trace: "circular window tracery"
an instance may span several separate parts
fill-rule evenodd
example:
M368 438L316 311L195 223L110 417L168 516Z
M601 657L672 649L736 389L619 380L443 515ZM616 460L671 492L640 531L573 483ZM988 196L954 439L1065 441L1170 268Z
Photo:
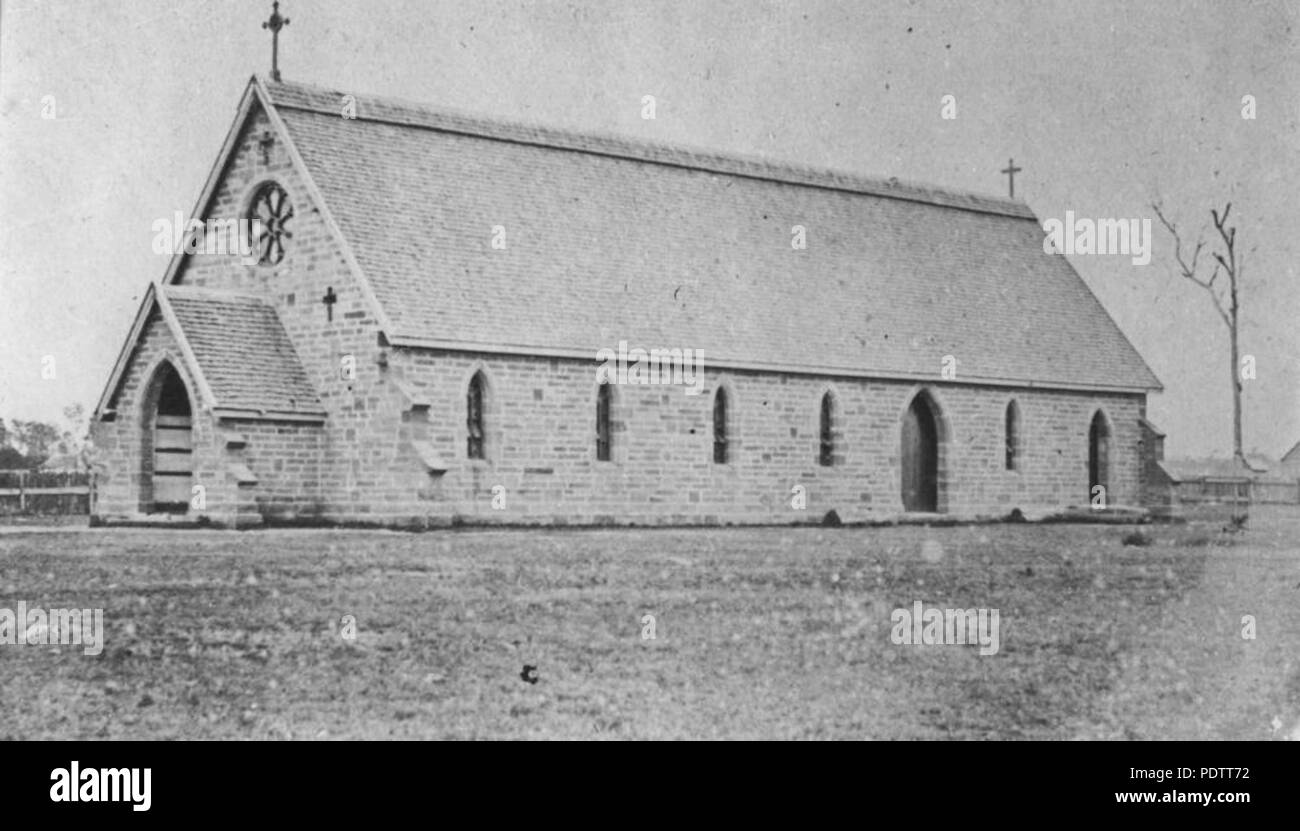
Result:
M285 255L285 242L294 235L287 228L287 223L294 217L294 210L287 193L277 182L269 181L260 185L254 192L249 204L249 219L258 221L259 225L254 240L254 249L260 265L275 265L280 263Z

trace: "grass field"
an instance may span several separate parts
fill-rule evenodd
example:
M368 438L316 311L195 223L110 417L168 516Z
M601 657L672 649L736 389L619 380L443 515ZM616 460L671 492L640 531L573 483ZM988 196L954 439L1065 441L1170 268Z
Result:
M247 738L1024 738L1281 738L1300 733L1300 511L1256 510L1246 533L1226 536L1213 526L1148 526L1150 546L1121 545L1131 527L1072 525L791 529L390 532L305 530L254 532L13 528L0 530L0 606L103 608L106 646L96 657L76 646L0 645L0 739ZM899 646L890 641L890 613L920 600L928 606L999 608L1001 649L983 657L975 646ZM1257 637L1242 639L1242 615L1255 615ZM655 616L655 639L641 638L646 613ZM356 638L344 638L343 616L355 617ZM525 664L537 667L532 684L520 677Z

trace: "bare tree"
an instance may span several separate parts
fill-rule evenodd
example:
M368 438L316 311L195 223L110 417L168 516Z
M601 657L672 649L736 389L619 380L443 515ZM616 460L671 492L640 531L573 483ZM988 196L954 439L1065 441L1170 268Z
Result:
M1175 225L1164 216L1158 201L1151 204L1158 218L1174 238L1174 257L1181 275L1204 289L1210 296L1219 315L1229 329L1231 358L1231 375L1233 398L1233 436L1234 458L1245 465L1242 435L1242 396L1243 386L1241 374L1239 340L1239 289L1242 271L1242 260L1236 248L1236 228L1226 226L1232 203L1226 203L1221 215L1211 208L1212 221L1219 237L1219 250L1211 250L1214 261L1213 269L1208 278L1198 276L1199 258L1206 244L1203 238L1198 238L1189 261L1184 256L1183 241ZM1227 275L1226 289L1223 283L1215 284L1221 275Z

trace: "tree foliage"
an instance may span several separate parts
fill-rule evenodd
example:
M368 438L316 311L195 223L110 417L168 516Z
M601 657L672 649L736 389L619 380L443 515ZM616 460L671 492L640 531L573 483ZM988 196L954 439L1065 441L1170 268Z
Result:
M63 415L66 423L61 425L35 420L10 419L7 423L0 417L0 470L34 469L39 467L52 457L57 455L84 456L88 448L88 426L83 405L74 404L64 408Z

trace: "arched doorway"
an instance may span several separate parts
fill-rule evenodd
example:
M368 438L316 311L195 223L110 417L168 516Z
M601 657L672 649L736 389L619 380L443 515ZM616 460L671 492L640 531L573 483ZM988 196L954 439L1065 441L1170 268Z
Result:
M142 442L144 462L147 468L145 480L147 489L142 500L145 512L185 513L188 509L192 495L193 466L192 461L192 416L189 395L182 378L170 363L163 363L156 373L142 423L145 434Z
M904 509L909 512L937 512L939 508L938 491L939 475L939 430L934 406L926 394L922 393L915 396L903 418L901 452L901 475L902 497Z
M1097 504L1094 500L1096 493L1095 488L1100 486L1103 500L1100 504L1104 506L1109 499L1108 484L1110 428L1103 413L1099 410L1094 414L1089 431L1089 452L1088 457L1089 473L1088 496L1090 504Z

